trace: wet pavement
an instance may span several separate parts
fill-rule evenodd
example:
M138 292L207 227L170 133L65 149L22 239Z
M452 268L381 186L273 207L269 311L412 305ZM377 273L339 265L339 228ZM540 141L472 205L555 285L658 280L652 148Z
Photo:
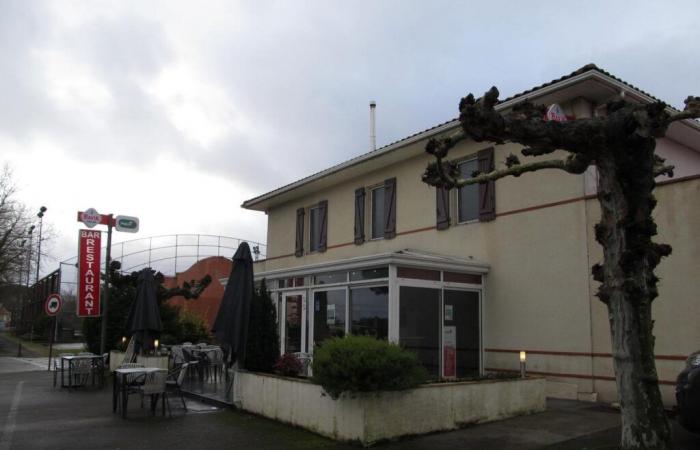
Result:
M161 417L159 408L156 416L150 416L148 409L141 409L137 397L130 401L126 421L111 411L111 387L67 390L52 387L52 374L44 369L23 371L16 370L22 363L30 367L33 363L0 356L0 450L69 449L210 449L349 449L357 446L335 442L306 431L232 409L215 407L189 399L186 413L178 399L171 400L173 418ZM448 449L463 448L486 449L591 449L614 448L619 438L619 413L603 405L551 399L546 412L497 422L473 426L460 430L401 440L376 446L383 449ZM700 449L700 437L683 431L674 423L677 449Z

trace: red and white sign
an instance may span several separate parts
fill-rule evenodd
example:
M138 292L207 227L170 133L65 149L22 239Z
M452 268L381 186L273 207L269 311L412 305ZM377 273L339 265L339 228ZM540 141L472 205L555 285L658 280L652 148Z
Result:
M444 360L443 374L444 378L456 378L456 326L443 326L443 362Z
M548 121L565 122L569 119L563 110L560 105L555 103L549 106L546 113L546 120Z
M58 294L52 294L47 297L45 302L44 309L47 315L51 316L55 316L60 310L62 305L62 297Z
M104 225L110 225L110 221L114 225L112 215L102 215L97 212L94 208L89 208L85 211L78 211L77 221L84 223L87 227L92 228L99 224Z
M101 232L94 230L87 230L83 229L79 231L78 284L77 315L80 317L96 317L101 315L100 304L100 272L101 250Z

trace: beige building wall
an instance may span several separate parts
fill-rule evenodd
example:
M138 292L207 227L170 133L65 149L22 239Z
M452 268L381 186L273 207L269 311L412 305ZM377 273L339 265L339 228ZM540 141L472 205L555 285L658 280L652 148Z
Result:
M268 260L256 264L256 273L409 249L414 249L488 263L491 268L487 276L483 316L484 364L488 370L518 369L518 350L528 350L528 370L570 385L580 393L597 393L602 401L616 401L606 308L594 295L597 287L590 277L590 266L602 258L601 249L594 239L592 229L599 216L597 201L586 196L584 177L549 171L498 180L496 184L496 218L493 222L459 224L441 232L435 229L435 189L421 182L421 176L432 157L422 154L268 210ZM661 296L655 307L658 366L665 402L674 403L672 383L683 364L682 357L700 348L700 309L697 302L700 290L700 244L696 234L700 227L700 208L696 207L700 192L700 179L658 186L657 219L660 231L659 239L674 246L674 254L660 266ZM388 177L397 177L397 235L395 239L370 241L358 246L353 243L354 189L381 184ZM313 206L323 199L328 200L328 251L294 257L296 208ZM488 146L482 143L466 142L451 151L451 158L467 157ZM521 146L506 145L495 148L496 165L500 168L509 152L519 154ZM396 151L424 148L424 141ZM370 228L367 222L364 233L369 236ZM305 247L308 252L308 222ZM369 202L365 214L370 215Z

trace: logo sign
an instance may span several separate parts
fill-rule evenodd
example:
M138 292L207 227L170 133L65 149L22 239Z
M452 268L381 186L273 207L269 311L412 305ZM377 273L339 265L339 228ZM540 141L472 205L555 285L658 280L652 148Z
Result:
M47 315L51 316L55 316L60 310L62 305L62 297L58 294L52 294L47 297L45 302L44 309Z
M122 232L127 232L134 233L138 232L139 228L139 220L137 217L118 215L120 216L116 216L115 221L116 230Z
M101 232L96 230L83 230L79 231L78 281L77 315L80 317L95 317L100 316L100 272L101 250Z
M79 213L79 220L84 223L87 227L92 228L101 222L102 216L93 208L88 208L85 212Z
M546 120L549 121L566 122L568 119L566 115L560 105L555 103L555 104L550 105L547 111L546 116Z
M444 366L443 370L445 378L456 378L456 326L443 326L443 353Z

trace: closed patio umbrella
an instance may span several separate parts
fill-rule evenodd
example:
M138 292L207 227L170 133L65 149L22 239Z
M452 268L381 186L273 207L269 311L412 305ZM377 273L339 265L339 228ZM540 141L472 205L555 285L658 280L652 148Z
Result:
M136 298L132 304L128 315L126 324L128 330L135 342L135 352L146 350L153 348L154 340L158 338L162 329L162 323L160 315L160 311L156 295L156 284L154 278L152 269L146 268L139 272L137 285Z
M244 362L245 356L245 351L251 303L254 291L253 270L253 262L250 249L247 243L242 242L233 257L233 265L217 315L212 330L219 343L226 349L229 354L228 360L230 365L236 361Z

